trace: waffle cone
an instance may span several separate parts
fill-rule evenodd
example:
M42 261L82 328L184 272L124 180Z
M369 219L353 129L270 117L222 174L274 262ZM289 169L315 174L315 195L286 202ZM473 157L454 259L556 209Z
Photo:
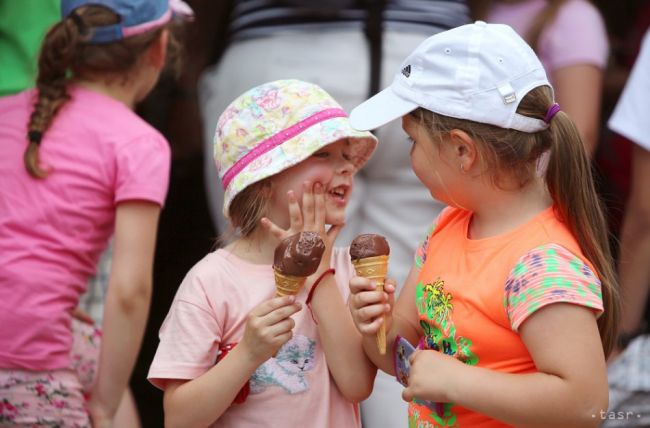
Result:
M289 275L284 274L275 269L274 270L275 281L276 287L276 296L297 295L300 290L305 283L306 277L301 277Z
M377 291L383 291L383 288L388 267L388 255L369 257L357 260L353 260L352 263L358 276L360 276L375 281ZM385 317L383 323L382 323L378 332L377 333L377 344L379 352L383 356L386 352L386 336Z

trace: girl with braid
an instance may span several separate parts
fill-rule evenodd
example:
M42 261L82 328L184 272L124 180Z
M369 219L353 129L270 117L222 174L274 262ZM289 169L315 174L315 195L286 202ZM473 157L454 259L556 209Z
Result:
M134 366L146 322L152 285L152 267L158 216L166 195L170 164L170 151L165 138L131 111L153 88L166 61L170 37L168 24L175 13L192 14L188 6L164 0L61 0L62 19L49 30L41 48L36 88L0 100L0 306L0 426L21 426L110 427ZM91 390L85 392L70 351L73 343L72 314L110 236L114 234L114 252L102 326L103 334L86 337L99 349L99 362Z

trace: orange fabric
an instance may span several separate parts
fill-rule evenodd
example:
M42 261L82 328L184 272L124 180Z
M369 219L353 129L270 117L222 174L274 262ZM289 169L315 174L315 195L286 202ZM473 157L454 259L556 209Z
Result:
M424 334L420 341L420 347L445 352L468 364L508 373L529 373L537 370L531 357L508 317L505 284L522 258L533 250L548 244L557 244L584 261L584 257L576 241L564 224L557 219L552 208L547 209L525 224L500 236L477 240L467 239L471 212L448 207L441 215L432 233L425 242L426 254L417 283L416 304ZM442 415L416 404L409 403L409 426L446 427L503 427L507 425L451 403L444 404ZM598 298L600 282L595 278L598 288ZM572 280L567 287L572 287Z

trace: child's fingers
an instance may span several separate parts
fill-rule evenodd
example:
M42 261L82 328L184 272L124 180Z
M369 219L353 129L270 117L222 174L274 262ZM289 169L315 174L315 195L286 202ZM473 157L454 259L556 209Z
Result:
M361 307L356 310L358 319L363 322L367 323L371 323L377 320L383 318L381 317L386 311L386 304L374 304L372 305L368 305Z
M286 231L278 226L269 219L264 217L260 219L260 223L262 227L269 231L273 236L280 240L284 238L286 234Z
M302 307L300 303L295 302L291 305L283 306L276 309L268 313L262 317L264 324L271 326L279 323L284 320L288 318L295 313L301 310Z
M385 280L384 287L384 291L385 291L389 294L390 294L394 293L397 287L396 282L396 280L392 278L386 278Z
M357 327L360 332L365 335L375 334L379 331L380 327L383 323L383 317L379 317L369 322L357 319Z
M295 296L284 296L280 297L276 297L263 302L252 310L248 316L263 317L274 311L279 308L284 306L288 306L295 302Z
M412 365L415 363L415 360L421 352L420 350L416 349L409 357L409 364Z
M301 230L303 226L303 219L300 207L294 193L291 189L287 194L288 202L289 202L288 206L290 217L290 227L295 230Z
M291 318L287 318L273 325L269 326L268 331L270 337L276 338L285 334L292 331L295 326L295 321Z
M376 287L368 278L357 276L350 279L349 284L350 290L352 295L355 295L364 291L374 291Z
M309 181L305 181L303 184L303 202L302 206L303 214L303 219L305 230L312 231L316 231L314 217L315 219L314 208L314 203L313 184Z
M371 305L382 304L382 305L387 303L387 301L385 293L381 291L363 291L351 297L351 301L354 307L358 309Z
M315 211L314 216L315 226L319 231L324 230L326 213L324 191L323 187L321 183L314 183L314 199Z

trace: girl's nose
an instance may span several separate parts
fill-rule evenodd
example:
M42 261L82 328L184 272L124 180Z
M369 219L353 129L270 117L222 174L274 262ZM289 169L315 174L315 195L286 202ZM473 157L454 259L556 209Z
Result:
M339 159L339 161L337 165L337 173L342 174L350 174L354 170L354 166L348 155L342 155Z

